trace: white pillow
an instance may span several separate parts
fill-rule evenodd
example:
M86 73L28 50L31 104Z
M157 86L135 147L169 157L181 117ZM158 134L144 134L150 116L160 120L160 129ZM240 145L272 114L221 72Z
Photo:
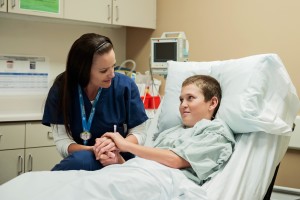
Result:
M220 107L216 117L225 121L235 133L257 132L260 131L275 134L287 134L291 132L291 128L300 107L300 103L295 89L286 70L279 57L275 54L263 54L242 58L222 61L202 62L180 62L168 61L168 74L166 82L165 95L162 105L162 109L158 121L158 131L160 132L175 125L181 124L181 120L178 108L179 104L179 96L183 80L188 77L195 74L203 74L210 75L215 78L220 82L222 89L222 98Z

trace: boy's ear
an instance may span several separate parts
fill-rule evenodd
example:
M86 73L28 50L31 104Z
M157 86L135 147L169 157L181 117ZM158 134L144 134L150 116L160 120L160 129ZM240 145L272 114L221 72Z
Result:
M211 104L209 108L211 109L209 110L214 110L217 106L219 102L217 97L213 96L211 100L210 99Z

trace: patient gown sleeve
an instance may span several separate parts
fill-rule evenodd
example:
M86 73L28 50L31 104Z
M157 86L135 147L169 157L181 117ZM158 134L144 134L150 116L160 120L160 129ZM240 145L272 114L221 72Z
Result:
M233 151L234 139L232 132L226 124L220 120L216 120L212 121L206 120L202 120L196 124L193 128L188 129L184 129L177 134L177 139L172 142L172 144L168 143L169 149L190 163L191 167L189 168L181 169L184 174L190 179L197 183L197 184L201 185L207 180L208 180L217 173L217 172L229 159ZM173 137L167 136L168 139Z

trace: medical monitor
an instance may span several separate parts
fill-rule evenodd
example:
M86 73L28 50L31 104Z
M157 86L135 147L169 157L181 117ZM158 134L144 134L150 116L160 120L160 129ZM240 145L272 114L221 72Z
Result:
M151 38L151 68L163 68L161 69L167 68L167 61L171 60L174 61L187 61L188 59L188 49L187 40L184 38L180 37L163 37L161 38Z
M169 60L177 61L177 44L176 40L172 41L171 39L170 41L156 42L153 43L153 62L156 63L161 62L165 62Z

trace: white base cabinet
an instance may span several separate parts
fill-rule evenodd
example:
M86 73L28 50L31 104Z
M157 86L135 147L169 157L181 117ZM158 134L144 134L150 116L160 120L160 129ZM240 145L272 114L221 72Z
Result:
M13 178L23 173L30 171L36 171L51 170L55 164L56 164L62 159L56 149L55 144L54 144L50 127L47 127L41 124L41 122L9 122L7 123L0 123L0 184L4 183Z

